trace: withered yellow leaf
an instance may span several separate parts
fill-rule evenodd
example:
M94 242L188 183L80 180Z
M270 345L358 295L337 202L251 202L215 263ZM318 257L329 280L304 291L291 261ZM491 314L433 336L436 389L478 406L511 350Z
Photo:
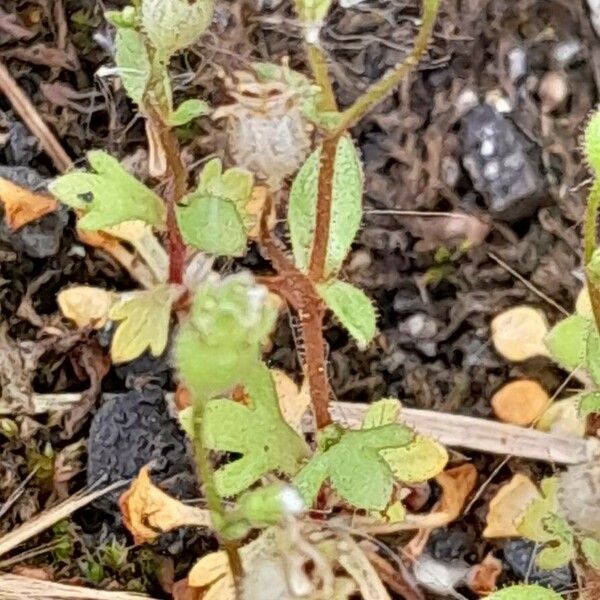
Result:
M483 536L487 538L504 537L521 537L517 528L517 524L527 508L534 500L539 499L541 495L537 487L529 478L522 474L515 474L511 480L500 488L490 503Z
M29 190L13 183L10 180L0 177L0 201L4 204L5 218L7 223L12 230L17 230L27 224L38 219L47 214L54 212L58 209L58 202L53 198L43 194L32 192Z
M536 380L521 379L508 383L495 393L492 398L491 403L494 413L501 421L521 426L527 426L534 422L545 410L549 402L549 395Z
M311 401L307 378L305 378L302 387L299 388L293 380L288 375L281 371L277 370L271 370L275 385L280 407L285 421L298 432L302 431L301 424L303 416L309 406Z
M76 286L59 291L57 297L57 302L61 311L65 317L75 322L78 327L91 327L95 329L101 329L107 322L110 309L117 298L117 294L104 289L88 286Z
M593 313L590 296L588 291L587 286L584 286L579 293L576 302L575 309L576 313L582 316L591 318L593 317Z
M176 299L179 292L175 287L164 284L146 291L135 292L128 298L122 300L113 306L109 313L109 318L120 322L114 335L111 347L111 357L114 363L119 363L129 361L139 357L147 348L155 356L160 356L167 345L172 304Z
M507 310L494 317L491 323L492 340L495 348L503 357L511 361L523 361L535 356L548 356L548 351L543 341L549 330L546 319L542 311L529 306L522 305Z
M150 479L148 467L143 467L138 475L129 488L119 499L119 504L125 525L133 535L136 543L143 543L153 541L161 533L183 526L212 527L209 511L185 504L173 498L154 485Z
M579 402L579 396L568 398L554 402L546 409L535 424L535 428L544 431L549 432L577 437L584 437L586 428L586 420L580 416L578 408Z

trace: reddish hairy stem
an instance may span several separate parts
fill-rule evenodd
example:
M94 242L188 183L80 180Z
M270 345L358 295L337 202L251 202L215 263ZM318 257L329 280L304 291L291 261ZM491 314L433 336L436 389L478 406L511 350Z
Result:
M332 202L332 194L335 160L337 145L340 135L324 140L321 152L315 227L314 240L311 256L309 272L310 279L315 283L322 281L324 277L324 270L328 244Z
M166 202L167 248L169 256L169 283L182 284L185 265L186 248L178 226L175 210L178 202L186 193L186 182L187 178L184 166L181 158L179 144L171 129L164 125L157 117L154 122L158 129L160 141L165 153L167 169L166 174L166 186L164 195Z

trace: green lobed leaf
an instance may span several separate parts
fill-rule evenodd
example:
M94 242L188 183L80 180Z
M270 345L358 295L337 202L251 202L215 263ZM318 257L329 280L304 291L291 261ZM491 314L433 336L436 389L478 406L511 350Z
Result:
M572 315L556 324L547 335L545 342L553 358L563 367L570 370L575 369L584 364L587 350L587 341L592 329L592 322L587 318L580 315Z
M249 272L242 272L220 280L216 275L209 277L195 295L189 317L180 328L175 347L177 365L188 387L193 394L208 398L224 393L232 387L243 382L249 370L254 368L260 357L260 346L273 328L277 315L276 307L269 305L267 288L256 284Z
M449 459L447 451L444 446L432 439L421 435L416 435L413 441L399 448L384 450L380 453L391 469L395 478L406 483L413 483L422 482L434 477L443 471ZM369 429L374 427L396 422L401 410L401 404L398 400L389 398L381 400L369 406L363 421L363 429Z
M134 6L127 6L120 10L110 10L104 11L104 17L109 23L118 28L134 27L136 23L137 13Z
M273 380L267 367L259 362L249 372L244 386L251 402L251 407L245 406L232 400L218 399L209 401L205 408L203 426L205 444L209 449L239 453L242 457L217 470L215 474L215 483L219 494L224 497L234 496L245 490L269 472L280 472L292 476L298 469L302 460L308 455L308 448L304 440L285 421L281 412Z
M321 25L328 13L332 3L331 0L296 0L295 5L299 20L305 25Z
M240 168L230 168L223 173L220 159L213 159L206 164L199 178L197 190L182 199L182 205L176 209L179 228L186 242L203 251L218 255L235 256L242 255L246 248L248 231L253 224L252 219L246 215L245 207L252 194L253 178L250 172Z
M586 537L581 540L581 549L587 561L591 567L595 569L600 570L600 541L590 537Z
M131 28L119 27L116 32L115 47L115 59L118 70L125 89L130 98L138 105L143 105L144 95L151 75L151 64L143 35Z
M495 592L485 598L488 600L562 600L561 596L552 589L545 588L536 584L530 585L519 585L511 586Z
M346 257L359 227L362 213L362 193L363 179L361 166L355 146L349 136L344 136L338 141L334 166L331 212L324 275L327 278L337 273ZM292 248L296 266L302 271L307 272L313 245L316 219L319 171L322 148L318 147L308 158L297 174L291 187L288 211L288 219Z
M541 486L542 496L529 505L517 524L517 530L523 537L545 545L536 558L536 564L543 569L553 569L564 565L573 559L575 552L573 532L565 519L558 515L557 491L558 487L558 481L557 477L543 479Z
M600 392L587 392L589 393L584 393L578 396L578 412L581 417L585 417L591 414L596 413L600 413Z
M194 119L207 114L210 112L210 106L204 101L197 99L189 99L181 103L178 108L169 115L168 120L168 124L173 127L185 125Z
M600 112L596 111L591 117L585 129L583 147L586 158L591 168L595 173L596 175L600 175Z
M113 226L130 220L140 220L155 226L162 225L165 213L163 202L156 194L127 172L114 157L103 151L92 151L86 154L93 172L73 171L58 178L50 184L49 189L61 202L85 213L78 221L78 226L83 229L96 230Z
M329 308L358 343L359 348L364 349L372 340L376 331L376 314L370 299L359 289L348 283L336 279L317 285L317 290Z
M168 339L171 311L172 305L176 297L174 291L170 286L165 284L150 290L135 293L131 298L119 302L110 309L109 318L120 322L116 330L111 343L111 357L114 363L126 362L138 358L147 348L155 356L160 356L166 348Z
M383 510L390 501L394 478L390 468L380 454L381 450L403 446L414 438L411 430L399 424L389 424L366 430L344 430L334 424L319 433L328 439L326 448L321 441L320 448L294 479L294 483L307 504L312 504L323 482L328 479L337 492L348 502L358 508L370 510Z
M150 41L157 52L159 58L164 61L168 60L174 53L191 45L205 32L212 20L214 6L212 0L141 0L141 17L143 28Z

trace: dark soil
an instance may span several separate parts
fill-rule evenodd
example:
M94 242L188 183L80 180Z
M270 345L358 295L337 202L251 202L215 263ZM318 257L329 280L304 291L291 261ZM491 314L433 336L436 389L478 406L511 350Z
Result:
M570 310L581 286L580 231L587 172L577 148L579 132L596 100L600 77L599 46L582 2L567 0L445 0L428 57L417 73L352 131L363 153L366 177L365 220L344 274L372 297L380 312L378 338L362 353L333 321L327 328L331 380L337 399L363 402L394 395L408 406L488 417L492 393L512 377L533 376L552 394L565 375L543 358L511 365L495 353L490 343L489 322L502 309L523 302L542 308L552 324L561 313L530 290L493 257L498 258L558 304ZM36 465L39 469L21 497L0 520L0 536L85 484L85 452L92 416L107 407L101 392L120 393L158 383L164 390L173 389L166 362L143 359L115 370L105 362L109 333L74 332L59 315L55 298L57 291L75 282L121 290L136 287L127 274L107 256L83 246L74 234L72 218L62 213L16 235L0 230L0 352L7 356L28 354L36 359L19 367L25 390L41 392L87 391L86 409L53 422L43 417L6 417L0 430L0 507ZM127 160L141 177L146 177L144 127L117 82L95 76L98 67L110 62L110 33L96 0L5 0L0 11L0 51L14 75L76 163L82 163L85 151L99 147ZM294 68L305 69L304 55L289 2L220 3L213 26L201 45L174 62L176 95L207 98L214 106L228 101L218 70L245 69L252 60L278 61L288 55ZM129 552L126 568L104 566L102 577L89 565L103 562L97 551L108 540L132 544L119 526L114 499L79 513L67 524L27 544L26 548L57 540L70 545L67 554L55 550L33 561L52 569L56 580L80 580L105 587L136 587L160 594L157 573L169 571L164 561L174 561L180 577L198 551L212 542L188 536ZM340 105L347 106L367 85L404 57L414 35L417 1L370 0L350 9L334 8L324 38ZM465 120L470 104L501 97L510 110L502 118L514 125L536 167L537 205L498 216L463 164ZM480 537L488 500L515 468L541 472L545 467L512 459L502 468L465 519L432 537L428 549L438 559L477 562L496 547ZM0 97L0 164L3 176L19 177L17 167L28 167L45 180L57 173L5 99ZM214 152L227 160L222 126L203 120L181 134L192 181L201 159ZM468 249L461 244L468 232L447 232L446 221L375 211L464 211L489 228L485 240L475 239ZM284 318L275 335L271 361L297 375L299 366L294 318ZM126 447L93 444L97 424L91 426L89 468L117 466ZM539 85L551 72L567 79L568 96L556 106L550 106ZM489 456L470 454L483 483L500 461ZM168 447L174 457L165 467L168 477L184 474L185 450ZM49 251L40 253L26 244L28 233L38 241L42 230L51 236ZM524 575L517 558L506 559L505 579L521 580ZM142 438L129 460L137 467L146 462L134 454L148 449ZM31 36L4 26L10 14ZM571 574L554 576L565 589L572 587ZM244 263L261 266L254 253ZM9 373L0 376L7 394ZM565 59L567 44L574 51Z

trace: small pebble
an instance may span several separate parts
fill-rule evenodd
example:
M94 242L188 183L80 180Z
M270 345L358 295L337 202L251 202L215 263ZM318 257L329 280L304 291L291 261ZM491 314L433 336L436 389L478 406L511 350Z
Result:
M494 89L489 91L486 95L485 99L486 103L493 107L497 112L505 114L506 113L510 113L513 109L512 103L500 89Z
M572 39L559 42L554 46L551 53L551 57L558 67L568 67L580 57L583 49L583 47L580 41L575 39Z
M527 56L525 50L521 47L513 47L508 53L507 60L508 58L508 70L509 76L512 82L516 82L527 74Z
M559 71L549 71L543 77L539 85L538 92L541 102L542 111L545 113L550 113L562 107L570 93L567 76L563 73Z

